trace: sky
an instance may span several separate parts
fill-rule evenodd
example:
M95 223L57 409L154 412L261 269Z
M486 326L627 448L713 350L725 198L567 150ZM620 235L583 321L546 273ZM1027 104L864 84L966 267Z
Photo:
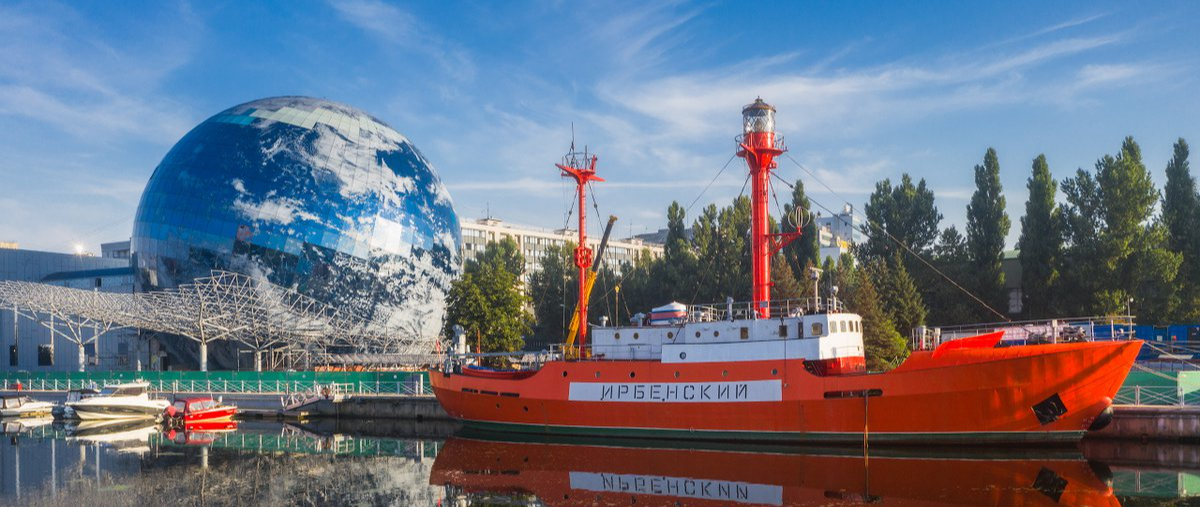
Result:
M491 217L547 228L564 227L571 189L554 166L574 141L599 155L596 200L602 215L617 214L619 237L665 228L666 208L673 200L690 207L689 221L708 203L725 205L742 192L747 169L734 155L742 106L760 97L778 108L777 128L790 150L776 172L787 181L802 179L818 208L839 210L845 201L860 208L877 181L906 173L927 180L945 217L941 226L962 225L974 185L973 171L989 146L998 150L1014 246L1025 204L1031 160L1043 152L1059 181L1117 151L1126 135L1135 137L1160 189L1173 143L1181 137L1200 143L1200 103L1196 93L1200 67L1200 2L1055 2L384 2L380 0L247 2L16 2L0 0L0 241L18 241L22 248L60 251L128 238L140 193L162 156L191 128L229 106L273 95L307 95L340 101L365 110L403 133L431 160L452 194L460 219ZM790 191L776 188L781 203Z

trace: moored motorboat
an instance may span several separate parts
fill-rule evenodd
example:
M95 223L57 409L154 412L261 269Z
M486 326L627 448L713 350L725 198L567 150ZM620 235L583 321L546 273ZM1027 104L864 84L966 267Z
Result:
M5 417L29 417L46 416L51 415L56 406L54 403L35 400L26 395L5 395L0 398L0 416Z
M88 388L83 388L79 389L73 389L68 391L66 400L62 404L55 407L53 414L56 418L69 419L78 419L74 412L70 407L71 404L80 400L93 397L99 394L99 390Z
M231 420L238 412L238 408L234 405L224 404L222 400L209 397L190 398L178 399L164 410L165 422L171 427L177 428L207 422L218 422Z
M95 396L68 403L67 407L73 410L76 417L84 420L107 419L159 419L169 404L168 400L152 399L148 395L149 383L145 382L132 382L106 386Z

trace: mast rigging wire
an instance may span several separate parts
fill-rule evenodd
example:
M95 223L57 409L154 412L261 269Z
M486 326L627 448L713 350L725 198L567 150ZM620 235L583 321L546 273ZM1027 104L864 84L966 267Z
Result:
M690 210L727 168L734 158L736 158L736 153L730 157L718 173L714 177L704 188L701 192L689 205L685 210L685 216L689 214Z
M899 246L906 252L943 278L956 288L968 296L977 303L1006 322L1012 322L1011 318L996 310L970 291L962 286L904 243L894 236L873 220L868 217L864 217L869 224ZM826 184L814 174L788 154L784 153L785 157L790 160L813 179L819 183L837 198L842 200L846 204L852 204ZM833 215L837 214L810 196L810 200ZM793 185L776 174L774 175L786 184L794 189Z

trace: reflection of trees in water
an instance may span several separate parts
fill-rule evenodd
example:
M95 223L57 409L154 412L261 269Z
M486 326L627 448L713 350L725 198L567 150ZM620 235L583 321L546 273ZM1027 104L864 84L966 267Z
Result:
M20 503L31 507L73 505L91 507L110 507L156 505L189 506L257 505L436 505L443 488L428 485L431 460L421 462L410 458L386 456L349 456L292 454L218 449L207 449L208 468L201 467L204 451L198 448L163 447L142 457L140 473L134 474L102 471L98 477L89 473L61 479L55 496L48 486L24 497Z

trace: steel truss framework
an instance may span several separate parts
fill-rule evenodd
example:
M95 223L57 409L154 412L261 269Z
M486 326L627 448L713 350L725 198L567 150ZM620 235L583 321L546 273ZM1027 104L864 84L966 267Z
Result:
M127 327L183 336L200 344L201 369L207 370L207 344L220 339L239 342L255 352L256 369L261 369L260 352L288 348L321 354L332 351L403 356L415 363L427 363L433 360L431 342L370 320L345 309L337 308L264 280L233 272L213 271L211 275L170 290L131 294L98 292L30 282L0 281L0 301L23 316L36 319L56 334L79 346L81 358L84 346L110 330Z

